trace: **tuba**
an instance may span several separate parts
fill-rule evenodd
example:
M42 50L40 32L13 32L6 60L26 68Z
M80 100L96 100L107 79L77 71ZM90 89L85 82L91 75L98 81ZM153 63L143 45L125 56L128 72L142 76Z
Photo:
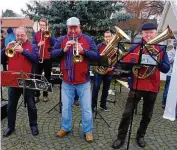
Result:
M118 53L116 47L118 43L119 42L123 39L125 39L129 41L130 41L130 37L127 36L125 32L120 29L119 27L115 26L116 32L116 34L114 36L105 48L100 55L102 56L106 56L108 60L108 64L111 66L114 66L116 63L118 59ZM100 66L96 66L94 69L94 71L98 73L99 74L103 75L107 73L107 67Z
M15 48L20 45L22 44L19 42L15 42L15 40L12 44L11 42L9 46L8 47L8 48L5 49L5 54L9 57L14 57L14 56L16 52L15 53Z
M153 75L155 71L156 67L157 66L152 66L144 65L142 66L133 66L132 71L134 76L140 79L145 79ZM149 44L157 44L165 40L169 39L172 35L172 31L169 27L168 25L167 29L160 34L155 38L151 40L148 42L146 43ZM157 56L157 62L160 62L160 54L158 50L152 45L145 45L148 50L151 54L156 54ZM138 70L141 68L145 69L144 70L143 74L142 72L141 74L140 71L138 75Z

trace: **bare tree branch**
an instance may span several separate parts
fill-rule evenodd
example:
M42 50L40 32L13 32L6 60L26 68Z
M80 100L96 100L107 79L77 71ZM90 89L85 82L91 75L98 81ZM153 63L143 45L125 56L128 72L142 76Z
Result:
M129 13L133 13L137 16L135 18L127 21L126 22L133 35L132 34L132 38L133 38L138 34L141 29L141 25L145 23L150 19L155 19L162 14L164 8L165 2L163 1L124 1L122 0L122 1L124 4L127 12Z

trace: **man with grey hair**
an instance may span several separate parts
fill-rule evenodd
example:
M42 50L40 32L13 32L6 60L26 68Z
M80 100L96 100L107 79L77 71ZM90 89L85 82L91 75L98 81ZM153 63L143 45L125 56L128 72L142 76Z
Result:
M11 48L18 43L18 46L14 47L15 53L13 57L8 57L8 67L8 71L17 72L32 73L32 70L34 70L34 66L38 63L39 59L38 48L34 45L33 45L29 42L27 37L26 30L24 27L20 27L16 29L16 41L13 41L8 44L6 48L4 48L1 52L1 57L2 63L7 56L5 55L5 51L7 48ZM7 114L8 122L8 126L5 132L4 136L6 137L12 134L15 129L16 114L16 110L19 98L23 94L23 90L22 88L14 87L9 87L8 92L8 110L7 108L8 116ZM25 93L24 98L25 102L27 105L29 120L32 135L37 135L38 133L37 120L37 110L35 104L34 95L34 91L30 89L25 89Z
M91 104L91 89L90 80L89 67L88 60L94 61L99 59L99 55L95 43L91 37L87 35L82 34L80 26L80 21L77 17L72 17L67 20L67 34L59 38L55 44L54 48L51 52L51 57L56 57L60 56L61 58L60 64L61 68L61 72L63 73L62 92L62 125L56 136L60 137L64 137L67 133L71 131L72 125L72 107L76 90L79 97L80 104L82 111L82 130L85 136L87 142L93 142L93 137L92 132L93 124ZM74 62L74 53L78 53L76 57L80 59L78 62Z
M138 146L143 148L146 144L144 138L147 129L152 117L157 95L159 91L160 85L160 72L166 73L169 71L170 67L168 57L165 48L165 46L155 45L155 50L151 52L151 56L153 53L158 54L159 58L159 62L156 67L155 65L155 70L156 71L152 72L152 68L148 68L148 71L144 65L140 66L140 67L137 72L139 72L137 75L133 70L129 78L129 87L130 89L126 103L118 129L118 133L117 138L112 144L112 148L117 149L119 149L124 145L128 130L132 122L134 109L137 105L142 96L143 98L143 103L142 118L139 125L136 135L136 142ZM157 35L157 27L155 24L151 23L147 23L142 26L142 38L143 39L138 42L140 44L134 44L131 46L129 51L135 53L139 54L141 49L141 44L144 44L149 42L149 41L154 39ZM153 73L146 77L142 76L148 73L148 72L149 70ZM143 48L142 54L149 55L145 48L144 50Z

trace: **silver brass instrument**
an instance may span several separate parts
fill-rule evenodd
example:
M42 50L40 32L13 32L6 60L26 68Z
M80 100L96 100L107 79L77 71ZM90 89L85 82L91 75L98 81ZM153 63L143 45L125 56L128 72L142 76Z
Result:
M108 58L108 62L110 66L114 66L118 60L117 61L118 57L118 55L117 57L118 53L116 47L118 43L119 42L124 39L130 41L130 37L127 36L129 35L125 35L127 34L118 27L116 26L115 25L116 33L114 36L105 48L100 55L106 56ZM96 66L94 69L94 71L102 75L106 74L107 72L107 68L105 67L100 66Z
M134 76L140 79L144 79L149 77L153 75L155 71L156 67L157 66L152 66L145 65L141 66L134 66L132 69L132 73L133 71ZM153 39L146 43L149 44L157 44L165 40L169 39L172 35L173 34L171 28L170 30L169 25L166 30L157 36L157 37ZM152 45L145 45L150 53L152 54L153 53L157 54L157 60L159 63L160 59L160 54L158 49L157 49ZM138 75L138 69L141 69L139 68L144 69L144 72L143 73L139 73Z
M5 49L5 54L9 57L14 57L14 56L16 52L15 53L15 48L20 45L22 44L19 42L13 42L15 43L10 43L10 46L9 44L8 48Z
M73 34L73 61L74 63L82 62L83 61L83 56L82 56L79 54L79 50L78 50L78 38L77 38L74 40L74 34ZM75 41L75 42L74 42Z

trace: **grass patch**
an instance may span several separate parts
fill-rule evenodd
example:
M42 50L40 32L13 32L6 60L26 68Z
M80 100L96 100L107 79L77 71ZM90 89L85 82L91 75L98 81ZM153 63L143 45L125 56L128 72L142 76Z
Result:
M163 92L165 85L165 81L160 81L160 90L162 90ZM111 84L112 85L116 84L115 85L115 86L119 86L120 84L117 82L114 81L117 79L112 79Z
M167 81L161 81L160 84L160 90L164 90L165 86L165 82Z

